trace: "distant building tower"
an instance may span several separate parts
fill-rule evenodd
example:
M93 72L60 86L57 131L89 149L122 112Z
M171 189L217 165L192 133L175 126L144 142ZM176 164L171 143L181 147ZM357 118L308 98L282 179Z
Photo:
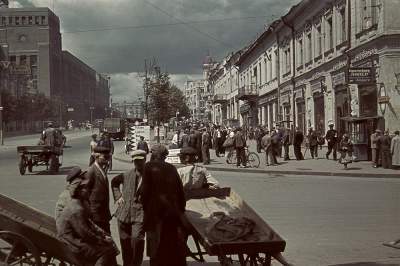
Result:
M9 1L7 0L0 0L0 8L8 8L9 6Z

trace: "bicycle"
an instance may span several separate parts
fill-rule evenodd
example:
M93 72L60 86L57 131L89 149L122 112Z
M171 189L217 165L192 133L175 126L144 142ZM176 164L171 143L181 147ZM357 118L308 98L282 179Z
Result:
M246 146L245 149L245 153L246 165L247 165L253 168L258 168L260 165L260 160L258 154L254 152L249 151L249 150ZM233 151L230 151L226 160L228 164L231 164L236 163L236 150L231 150Z

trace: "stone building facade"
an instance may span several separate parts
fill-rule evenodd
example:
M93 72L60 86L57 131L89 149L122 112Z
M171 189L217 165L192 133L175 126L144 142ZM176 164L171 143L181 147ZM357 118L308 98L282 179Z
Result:
M376 129L395 131L400 129L400 18L396 12L400 7L400 1L386 0L304 0L291 8L289 12L273 23L244 52L237 63L239 70L239 88L238 97L240 101L241 124L249 126L264 125L270 128L277 124L293 127L298 127L306 133L311 127L325 135L329 123L334 123L340 134L348 133L354 142L355 155L361 160L370 158L370 134Z

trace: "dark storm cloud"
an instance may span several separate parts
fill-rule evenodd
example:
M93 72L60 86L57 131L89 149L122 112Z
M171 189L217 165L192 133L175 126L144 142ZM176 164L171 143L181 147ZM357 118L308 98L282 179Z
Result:
M63 33L63 46L101 72L116 73L126 73L142 71L145 58L155 58L172 73L199 73L201 69L201 62L208 52L218 60L230 52L241 48L250 43L263 29L263 25L285 14L291 5L295 4L299 0L176 0L172 1L158 0L122 0L110 1L100 0L96 1L56 0L54 4L55 11L60 18L63 32L92 29L113 28L121 26L128 26L153 25L180 22L166 15L166 12L184 21L203 21L227 18L252 17L260 17L255 19L230 20L215 22L189 24L205 33L214 37L217 41L198 32L194 29L184 25L166 26L120 30L67 33ZM36 5L53 5L52 0L30 0ZM20 0L21 5L28 0Z

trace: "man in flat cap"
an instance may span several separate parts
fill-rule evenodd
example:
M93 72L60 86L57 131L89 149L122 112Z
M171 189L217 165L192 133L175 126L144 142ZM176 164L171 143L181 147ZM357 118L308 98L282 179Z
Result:
M69 189L71 199L67 203L65 207L56 220L57 234L58 238L67 245L70 249L79 259L82 265L117 266L115 257L119 252L110 235L102 230L91 221L91 216L87 202L91 192L90 189L89 180L86 179L74 178L71 182ZM74 173L77 174L78 170Z
M369 145L371 145L372 163L374 168L375 168L379 167L380 163L379 152L380 154L379 147L379 146L377 142L381 134L381 131L378 129L377 128L373 134L372 133L370 138L371 144Z
M145 166L141 193L144 212L144 227L146 232L147 254L150 258L150 266L181 266L186 265L186 252L185 237L183 233L183 226L181 222L181 218L184 214L186 201L184 195L182 182L176 169L173 165L165 162L168 151L166 147L160 144L156 144L151 147L151 160Z
M111 215L109 207L109 182L107 177L106 168L107 167L110 154L110 150L107 148L99 146L94 148L94 152L95 162L88 168L86 176L89 180L91 191L89 199L89 204L94 223L108 233L110 233L110 225Z
M141 187L145 162L147 153L143 150L139 149L131 153L134 168L122 174L115 176L111 181L111 186L115 202L116 202L118 206L114 215L117 219L122 253L123 263L124 266L139 266L142 264L144 248L144 239L145 235L143 225L143 207L139 193ZM120 187L122 184L122 193Z

